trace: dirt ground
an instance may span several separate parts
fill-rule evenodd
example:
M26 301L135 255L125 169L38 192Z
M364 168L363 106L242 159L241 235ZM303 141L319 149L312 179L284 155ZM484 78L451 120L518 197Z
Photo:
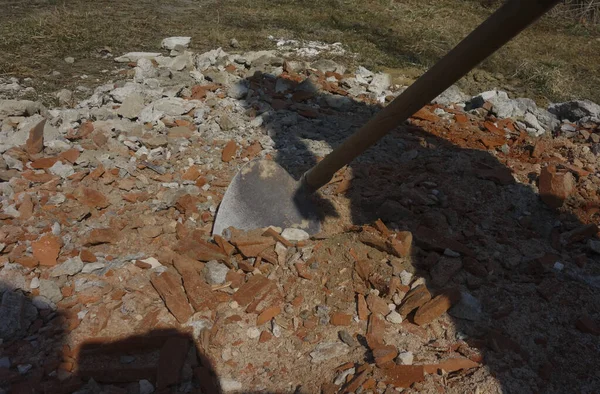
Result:
M33 77L33 85L47 104L55 99L50 94L64 87L91 86L113 78L114 65L106 53L107 48L116 56L123 52L156 48L163 37L178 35L192 37L192 49L199 51L229 46L231 38L237 38L242 50L266 49L270 44L268 36L344 43L355 56L343 60L375 70L392 69L408 84L430 66L490 14L497 5L484 6L489 2L457 0L431 1L381 1L335 0L324 2L315 0L297 1L200 1L178 0L166 2L153 0L137 0L124 2L106 1L89 2L81 0L65 2L54 0L18 1L3 1L3 11L0 16L0 76ZM600 102L600 96L596 88L600 83L600 35L597 27L583 25L556 11L506 47L461 81L460 86L469 93L474 94L496 87L504 89L516 97L530 97L542 104L576 98ZM64 63L65 57L74 57L75 64Z

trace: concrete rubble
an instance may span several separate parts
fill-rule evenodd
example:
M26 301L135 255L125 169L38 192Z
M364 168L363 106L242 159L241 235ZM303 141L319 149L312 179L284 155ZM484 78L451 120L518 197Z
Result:
M591 392L600 385L597 369L600 316L597 291L600 257L598 230L600 210L600 124L598 104L582 101L554 104L546 111L527 98L511 98L499 89L470 97L454 86L342 171L317 196L328 211L320 234L310 236L300 229L229 230L225 236L211 236L212 223L228 184L241 166L253 159L275 160L296 178L404 90L387 74L348 66L317 54L343 55L343 46L273 39L277 49L233 54L219 48L200 54L189 51L190 37L169 37L160 44L167 52L133 52L114 58L123 78L98 87L83 101L73 102L72 92L58 91L56 109L26 99L27 81L10 78L0 82L0 392L297 392L315 393L564 392L568 386Z

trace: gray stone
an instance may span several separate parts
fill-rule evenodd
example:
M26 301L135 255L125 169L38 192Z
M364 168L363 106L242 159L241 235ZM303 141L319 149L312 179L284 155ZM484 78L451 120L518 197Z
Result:
M481 304L478 299L466 291L462 291L460 301L451 308L448 313L452 316L456 318L474 321L480 320L482 315L482 308Z
M32 303L37 309L44 310L48 309L52 310L56 310L56 305L51 301L47 298L43 296L37 296L32 299Z
M241 99L245 98L248 92L248 87L244 81L242 80L238 80L238 81L233 83L229 88L227 93L229 97L236 99Z
M145 58L150 60L155 58L161 56L161 53L143 52L130 52L118 57L114 58L115 61L121 63L136 62L140 59Z
M144 97L138 93L134 93L126 97L117 111L119 115L125 118L132 119L137 118L140 113L144 108Z
M23 272L23 268L21 265L14 263L6 263L0 271L0 293L7 291L19 289L25 290L26 280Z
M404 352L399 353L396 359L397 364L404 365L412 365L414 360L414 356L412 352L408 351Z
M400 222L411 218L415 215L408 209L398 202L393 200L386 200L379 208L375 214L385 222Z
M151 382L147 380L144 379L139 381L139 394L149 394L154 393L155 389Z
M318 70L324 74L327 72L335 72L339 74L344 74L346 68L332 60L326 59L321 59L314 62L310 64L311 68Z
M369 85L368 90L378 95L383 94L387 90L388 90L391 84L391 75L384 73L376 73L373 77Z
M221 284L225 283L226 277L229 270L227 266L215 260L207 262L204 269L204 273L206 281L210 284Z
M524 120L525 124L537 130L537 131L540 135L544 133L545 131L543 127L541 125L536 117L531 113L526 113L523 120Z
M41 279L39 287L40 295L45 297L54 303L60 302L63 298L60 287L58 285L55 281L51 280Z
M358 345L358 343L354 338L354 337L344 330L342 330L338 332L338 333L340 340L350 347L354 347Z
M571 121L578 121L583 118L588 116L599 117L600 115L600 105L599 105L588 100L575 100L562 103L557 103L551 104L548 108L549 112L557 116L560 120L567 119Z
M3 154L2 157L4 159L6 166L10 169L15 169L19 171L23 171L23 163L19 160L7 154Z
M230 46L233 48L238 48L240 45L237 39L233 38L230 41Z
M349 108L352 104L352 99L349 98L345 96L335 95L325 95L325 100L327 104L328 105L332 108L340 110L344 110Z
M386 317L386 320L393 324L401 324L403 320L402 317L399 313L395 311L391 311Z
M216 64L219 60L224 58L228 56L228 54L220 48L219 48L200 54L196 55L195 61L196 67L200 72L211 66Z
M73 64L75 61L76 60L72 57L68 57L64 58L64 61L69 64Z
M463 103L467 101L470 97L461 91L455 84L451 86L432 101L433 103L448 106L451 104L459 103Z
M327 342L318 344L310 354L312 363L320 363L325 361L343 356L349 353L350 347L343 343L337 342Z
M219 380L219 386L223 393L235 392L239 392L242 388L243 387L242 383L234 379L225 377L220 377Z
M589 240L588 241L588 248L593 252L600 254L600 241L591 239Z
M137 61L137 65L134 69L135 74L134 79L135 82L143 82L144 80L158 76L158 70L154 66L151 60L146 58L142 58Z
M191 41L191 37L187 37L175 36L174 37L170 37L163 39L161 43L161 47L167 49L171 50L175 49L176 46L181 46L185 48L188 48Z
M309 240L310 236L307 232L301 229L293 228L285 228L281 234L282 237L289 241L297 242L298 241Z
M39 288L40 284L40 279L37 277L35 277L31 280L29 288L30 287L31 290L38 288Z
M106 265L106 264L99 262L95 262L93 263L89 263L85 264L82 270L81 269L81 273L87 274L100 269L104 268Z
M115 102L122 103L128 97L134 94L138 94L143 95L144 91L144 87L140 84L131 82L127 82L124 86L116 88L110 92L110 96L112 97Z
M362 66L359 66L356 71L355 75L359 76L365 79L369 79L373 77L373 73L369 70Z
M190 111L196 107L196 103L192 101L183 99L178 97L169 97L156 100L153 105L155 111L161 112L165 115L173 116L177 116L181 115Z
M219 118L218 123L219 125L222 130L227 131L234 129L236 125L229 115L223 115Z
M74 174L76 172L75 171L72 165L67 163L68 164L63 164L61 161L57 161L54 165L49 168L48 171L53 174L59 176L64 179L65 179Z
M77 256L67 260L61 264L53 268L50 273L50 277L57 277L65 275L69 276L74 275L80 272L83 268L83 263L79 256Z
M61 89L60 91L56 93L56 97L58 100L58 104L61 106L68 106L72 104L73 100L73 92L67 89Z
M184 70L188 66L193 64L192 60L190 56L186 54L182 54L175 57L172 61L168 66L169 69L175 71L180 71Z
M12 340L23 337L27 334L27 330L31 324L37 317L37 310L28 298L19 292L7 291L3 293L0 305L0 338L6 341Z

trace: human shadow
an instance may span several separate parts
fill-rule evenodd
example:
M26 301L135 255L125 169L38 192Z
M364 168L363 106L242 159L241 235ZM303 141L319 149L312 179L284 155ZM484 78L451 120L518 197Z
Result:
M73 338L69 338L73 322L78 317L69 316L66 310L47 308L39 309L39 303L31 293L16 289L9 283L0 283L1 295L0 314L4 320L0 324L0 333L2 340L0 347L0 392L7 393L163 393L178 392L216 394L223 393L222 382L217 375L211 362L191 332L178 329L155 329L148 327L148 332L121 337L91 337L74 346Z
M583 220L566 210L552 210L541 201L536 188L540 165L557 162L551 155L533 154L536 142L522 130L507 131L510 154L503 153L500 144L488 151L485 141L490 132L479 126L485 121L493 123L498 121L492 114L482 110L477 116L464 113L461 109L436 106L425 111L435 122L414 118L397 128L339 172L315 197L326 210L322 215L327 229L334 233L351 225L370 225L379 218L393 231L412 231L415 242L411 255L412 273L426 279L426 286L434 296L449 288L459 289L462 297L459 306L450 310L452 329L433 321L427 328L428 342L436 342L435 332L454 348L447 354L468 355L455 350L467 342L473 352L483 354L482 365L490 372L485 378L472 371L433 374L428 378L451 390L459 376L472 375L482 391L493 390L485 379L494 379L503 393L538 393L597 392L600 388L596 367L600 361L597 326L600 311L598 271L594 267L600 260L585 245L586 239L597 237L598 214L581 214L581 202L571 201ZM285 71L279 76L258 73L249 78L251 95L245 99L247 104L262 108L271 115L263 125L275 143L276 153L274 159L296 179L376 113L382 107L366 97L361 101L351 99L335 89L342 77L337 74L308 70L300 74ZM509 155L520 161L519 168L508 168ZM458 123L453 114L464 116L470 121ZM439 117L431 112L436 108L444 109ZM407 319L414 322L414 311Z

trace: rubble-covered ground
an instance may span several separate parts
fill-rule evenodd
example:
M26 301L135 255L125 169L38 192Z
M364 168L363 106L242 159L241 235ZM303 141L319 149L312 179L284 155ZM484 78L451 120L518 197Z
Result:
M171 38L155 53L129 53L117 58L119 69L115 82L97 87L87 99L78 103L67 89L56 93L62 107L49 109L21 98L28 82L11 78L0 82L7 98L0 101L0 393L290 392L301 393L597 393L600 389L597 367L600 359L600 243L598 239L600 167L600 106L579 100L539 109L531 99L511 99L501 90L469 97L453 87L336 175L316 196L324 216L322 232L311 237L299 229L227 230L222 237L211 237L212 224L229 181L246 162L258 158L276 161L297 178L402 91L387 75L326 60L301 61L302 52L284 43L276 50L229 54L220 49L201 54L189 53L187 39Z

